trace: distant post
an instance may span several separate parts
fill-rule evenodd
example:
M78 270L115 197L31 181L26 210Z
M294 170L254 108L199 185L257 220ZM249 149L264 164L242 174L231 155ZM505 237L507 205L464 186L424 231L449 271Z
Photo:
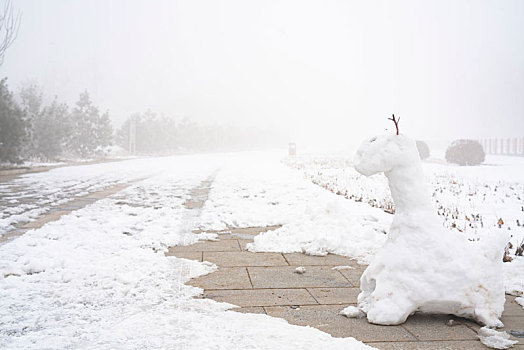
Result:
M289 143L289 156L296 156L296 144L294 143Z
M129 153L133 155L135 155L136 151L136 118L132 117L130 118L129 129Z

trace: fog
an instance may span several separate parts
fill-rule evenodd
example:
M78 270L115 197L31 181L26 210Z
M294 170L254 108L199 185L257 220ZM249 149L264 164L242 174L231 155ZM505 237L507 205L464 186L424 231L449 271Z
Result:
M400 117L400 131L419 139L434 140L439 139L524 136L524 1L158 1L54 1L25 0L12 3L24 13L17 39L6 53L0 73L15 90L29 80L38 83L49 100L55 96L73 105L82 91L87 90L101 111L107 111L116 129L132 114L151 110L158 114L210 124L217 123L275 129L303 147L348 149L359 143L364 136L395 130L393 124L386 119L393 113Z

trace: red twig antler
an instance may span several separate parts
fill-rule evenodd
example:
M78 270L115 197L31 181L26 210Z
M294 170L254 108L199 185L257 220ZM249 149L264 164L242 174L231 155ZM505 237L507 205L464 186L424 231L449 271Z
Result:
M400 117L397 119L396 120L394 114L392 114L392 118L388 118L388 120L392 120L394 122L396 129L396 135L399 135L399 129L398 124L400 120Z

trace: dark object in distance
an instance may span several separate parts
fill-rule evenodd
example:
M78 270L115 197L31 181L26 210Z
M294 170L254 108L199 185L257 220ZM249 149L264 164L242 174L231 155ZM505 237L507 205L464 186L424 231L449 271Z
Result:
M416 142L416 146L418 150L419 154L421 160L427 159L430 155L430 151L429 147L426 142L418 140Z
M452 163L458 164L462 166L467 165L478 165L484 162L485 158L485 154L484 150L482 146L478 141L461 139L455 141L450 145L446 151L445 157L447 162Z
M296 156L296 144L294 143L289 143L289 156Z

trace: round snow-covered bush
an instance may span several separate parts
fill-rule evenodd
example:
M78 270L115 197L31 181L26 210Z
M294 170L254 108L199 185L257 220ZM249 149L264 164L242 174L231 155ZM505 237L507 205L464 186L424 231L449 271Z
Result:
M451 163L455 163L461 165L478 165L484 162L485 158L485 154L484 150L482 146L478 141L472 140L466 140L462 139L455 141L450 145L446 151L445 157L447 162Z
M429 147L426 142L419 140L416 141L416 146L418 150L420 158L421 159L423 160L428 158L430 155L430 151Z

